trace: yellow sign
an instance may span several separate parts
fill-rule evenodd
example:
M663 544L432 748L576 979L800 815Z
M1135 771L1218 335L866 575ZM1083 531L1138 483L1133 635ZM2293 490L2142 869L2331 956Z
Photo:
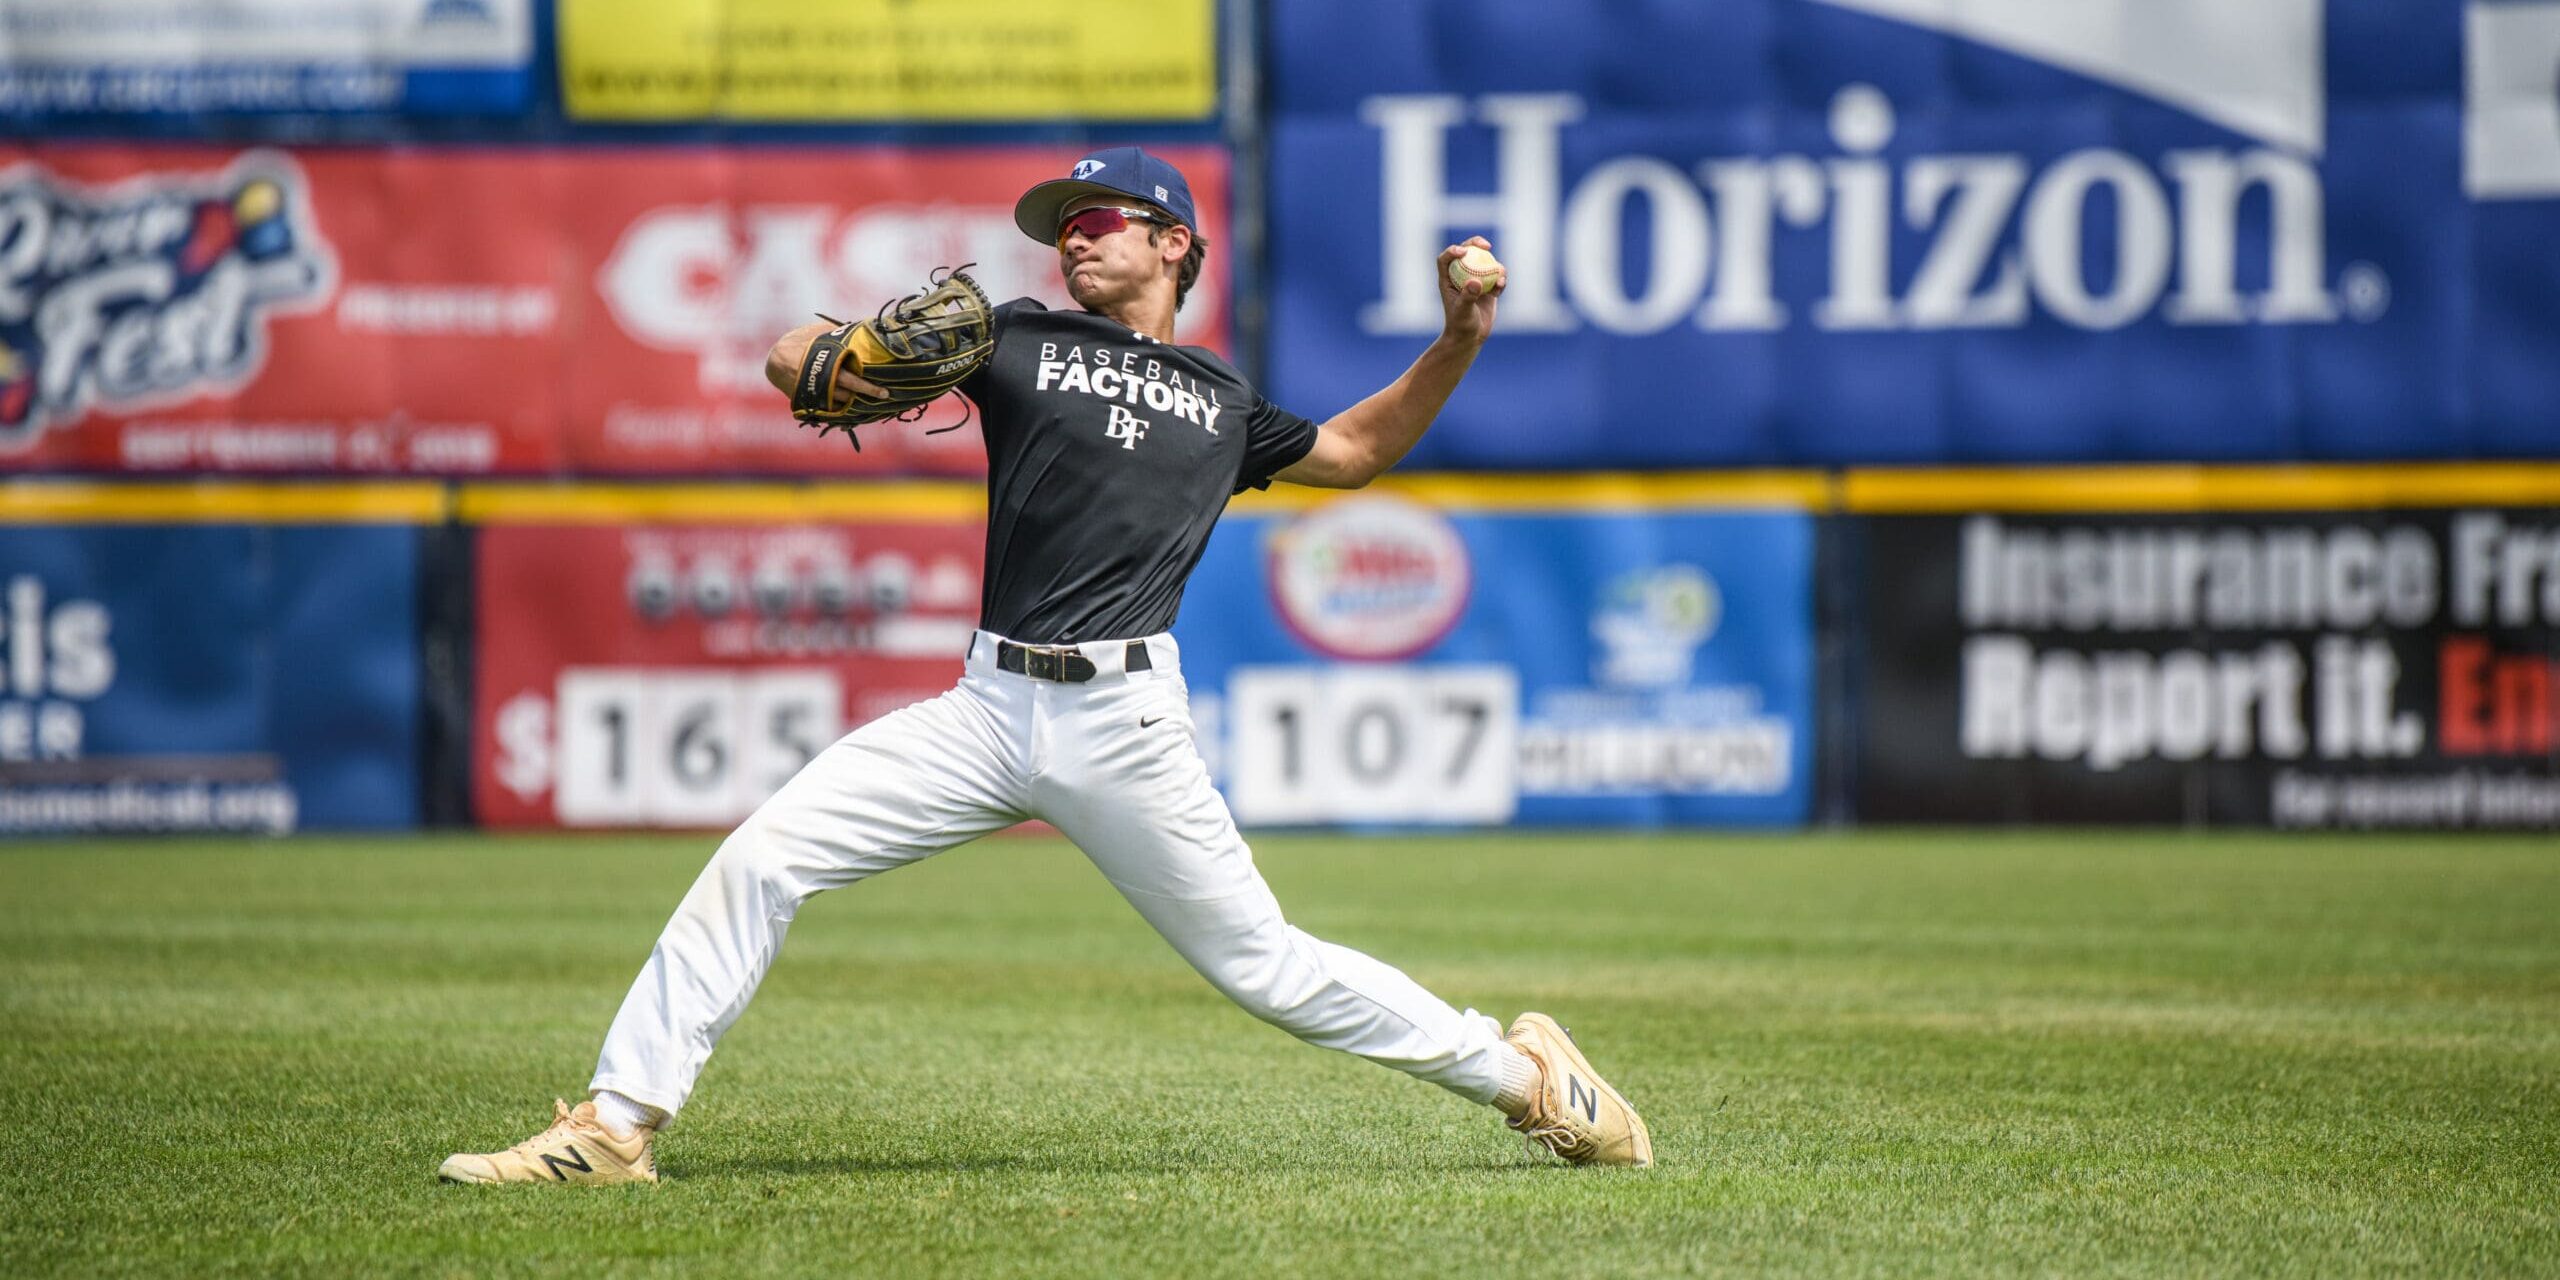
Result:
M568 114L582 120L969 121L1040 119L1201 119L1217 106L1213 0L1094 0L1072 5L1026 4L1010 0L560 0L559 29L562 86Z

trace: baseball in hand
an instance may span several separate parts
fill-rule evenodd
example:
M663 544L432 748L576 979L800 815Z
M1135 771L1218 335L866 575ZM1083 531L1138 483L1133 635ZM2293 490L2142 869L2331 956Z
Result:
M1505 278L1505 269L1489 250L1471 245L1457 258L1451 261L1448 268L1449 279L1463 294L1465 285L1471 280L1480 282L1482 292L1489 293L1501 286Z

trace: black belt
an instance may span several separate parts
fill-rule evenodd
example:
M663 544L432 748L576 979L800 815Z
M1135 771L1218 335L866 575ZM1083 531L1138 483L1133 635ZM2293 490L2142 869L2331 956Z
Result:
M1098 674L1094 663L1077 648L1070 646L1028 646L1000 640L997 647L996 666L1000 670L1037 679L1069 683L1084 683ZM1133 640L1127 644L1124 670L1130 672L1153 670L1151 656L1145 642Z

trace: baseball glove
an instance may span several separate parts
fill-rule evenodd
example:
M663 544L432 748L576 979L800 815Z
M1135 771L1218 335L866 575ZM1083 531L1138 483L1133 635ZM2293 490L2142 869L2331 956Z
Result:
M840 427L859 450L857 426L884 421L909 421L921 415L925 406L962 382L994 351L993 312L984 292L962 266L936 271L925 289L885 305L871 321L843 322L821 315L836 326L814 339L800 367L791 398L793 416L801 423L819 427L821 436ZM883 396L853 393L838 386L838 374L846 371L883 389Z

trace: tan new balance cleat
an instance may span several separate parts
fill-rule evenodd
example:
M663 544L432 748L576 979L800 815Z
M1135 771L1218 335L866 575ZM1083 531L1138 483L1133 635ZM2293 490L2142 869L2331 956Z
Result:
M1575 1164L1647 1167L1653 1162L1649 1129L1623 1097L1594 1071L1566 1030L1545 1014L1525 1013L1516 1020L1505 1038L1529 1056L1540 1068L1541 1080L1525 1114L1506 1123L1523 1134L1532 1151L1544 1150Z
M492 1183L511 1182L603 1184L658 1181L650 1146L655 1132L645 1127L628 1139L616 1139L598 1120L593 1102L583 1102L574 1107L555 1099L556 1119L550 1128L504 1151L485 1154L455 1154L445 1160L437 1173L441 1180L457 1183Z

